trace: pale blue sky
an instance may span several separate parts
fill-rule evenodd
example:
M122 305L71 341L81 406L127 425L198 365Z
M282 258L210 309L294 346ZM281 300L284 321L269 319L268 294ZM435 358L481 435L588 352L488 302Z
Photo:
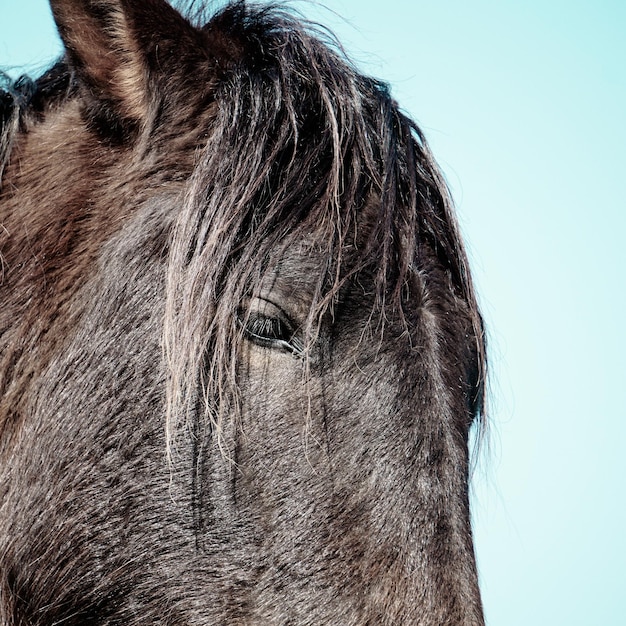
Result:
M626 254L623 241L626 228L626 2L606 0L398 1L326 0L330 10L299 4L305 13L331 26L363 69L390 82L396 98L421 124L453 190L469 249L490 334L492 387L489 443L474 478L474 511L476 542L487 621L490 626L617 626L625 623L626 508L624 504L626 469L625 331L624 327ZM59 49L45 0L0 0L0 67L43 68Z

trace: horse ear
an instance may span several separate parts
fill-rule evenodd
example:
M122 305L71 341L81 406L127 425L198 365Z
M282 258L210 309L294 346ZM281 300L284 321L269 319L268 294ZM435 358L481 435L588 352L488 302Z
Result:
M100 107L105 109L108 117L113 114L122 122L140 123L147 118L151 91L177 68L184 69L185 61L180 51L200 50L204 38L201 32L195 28L164 0L50 0L55 21L66 49L67 58L83 83L87 85Z

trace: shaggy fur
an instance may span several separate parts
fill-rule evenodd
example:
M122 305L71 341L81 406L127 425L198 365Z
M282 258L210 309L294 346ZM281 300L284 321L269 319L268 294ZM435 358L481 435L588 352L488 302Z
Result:
M385 85L357 73L333 42L280 8L231 4L203 25L194 26L162 0L52 0L52 9L66 48L65 58L33 84L24 78L0 92L0 262L0 625L71 624L346 624L479 625L483 623L469 522L467 432L482 409L485 367L484 337L466 259L446 188L418 127L398 110Z

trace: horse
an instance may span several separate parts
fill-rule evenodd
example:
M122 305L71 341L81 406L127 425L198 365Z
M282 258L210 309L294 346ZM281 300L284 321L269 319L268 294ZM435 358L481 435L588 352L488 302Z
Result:
M420 129L397 105L385 84L360 73L330 34L285 8L233 2L211 12L195 4L183 12L162 0L50 0L64 48L63 57L37 79L4 80L0 100L0 625L102 625L475 625L484 624L470 521L468 492L470 427L482 428L486 364L483 324L449 192Z

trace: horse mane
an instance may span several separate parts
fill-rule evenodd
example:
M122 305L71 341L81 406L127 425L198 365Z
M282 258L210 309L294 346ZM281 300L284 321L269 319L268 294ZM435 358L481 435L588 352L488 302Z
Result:
M168 391L168 432L172 441L184 416L197 415L197 388L203 389L204 412L213 428L222 431L222 419L236 394L236 347L243 333L236 314L241 302L251 293L281 255L275 252L309 241L325 252L327 264L318 279L305 330L310 345L314 340L323 316L333 305L347 279L365 268L374 278L380 321L387 306L403 313L408 276L438 264L445 269L444 283L463 305L473 327L466 332L474 335L476 370L467 375L472 417L483 407L486 364L482 323L449 193L419 127L400 111L386 84L360 74L337 45L318 29L279 7L251 7L239 1L223 10L205 25L205 30L226 33L235 43L237 58L224 68L215 89L215 119L177 221L171 244L165 334L170 376Z
M0 185L1 187L2 175L10 154L14 136L18 130L21 113L26 107L29 98L27 94L30 89L27 90L23 87L31 87L33 82L28 79L20 79L14 82L4 73L0 73Z
M64 62L60 61L35 81L25 74L14 80L0 70L0 190L2 186L2 176L5 168L8 163L15 136L29 116L40 114L47 108L63 101L74 93L77 85L73 74Z

